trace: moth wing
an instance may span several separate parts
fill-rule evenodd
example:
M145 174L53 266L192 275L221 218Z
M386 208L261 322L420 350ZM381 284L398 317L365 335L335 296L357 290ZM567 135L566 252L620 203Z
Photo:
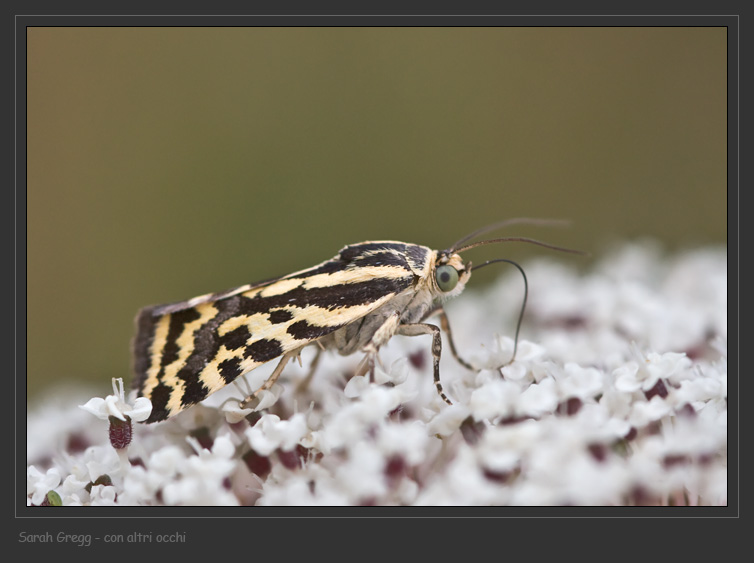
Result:
M239 287L222 293L206 295L178 303L148 307L139 312L134 347L134 382L140 396L149 397L154 409L147 422L163 420L200 401L245 373L288 352L301 348L370 313L412 285L415 277L410 268L397 265L370 265L358 258L345 259L342 254L315 267L261 283Z

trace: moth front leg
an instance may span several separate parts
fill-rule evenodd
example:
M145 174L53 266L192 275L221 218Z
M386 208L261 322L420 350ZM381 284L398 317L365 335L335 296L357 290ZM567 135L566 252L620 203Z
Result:
M479 371L472 366L459 355L455 346L449 321L447 314L442 307L438 307L434 312L439 312L441 328L447 335L451 353L458 363L471 371Z
M438 392L441 397L447 404L452 405L452 403L444 393L440 380L439 366L442 346L440 328L434 325L425 323L404 324L398 327L397 334L408 336L417 336L427 334L432 334L432 350L434 374L434 381Z

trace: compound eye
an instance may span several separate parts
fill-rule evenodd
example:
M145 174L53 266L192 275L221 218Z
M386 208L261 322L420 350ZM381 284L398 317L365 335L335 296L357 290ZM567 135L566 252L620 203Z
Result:
M455 288L459 279L459 275L456 269L448 265L444 265L436 268L436 282L441 291L448 292Z

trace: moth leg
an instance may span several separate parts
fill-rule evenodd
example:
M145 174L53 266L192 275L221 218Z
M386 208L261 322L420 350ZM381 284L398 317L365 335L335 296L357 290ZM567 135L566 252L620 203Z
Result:
M444 393L440 380L439 366L442 346L440 328L434 325L425 323L417 323L415 324L407 324L398 326L397 334L408 336L417 336L427 334L432 334L432 347L431 349L433 358L434 378L435 385L440 396L449 405L453 404Z
M309 371L305 378L297 385L296 390L297 393L302 393L306 391L315 372L322 354L323 348L318 345L316 354L312 361Z
M456 348L453 340L452 333L447 315L443 308L439 307L435 312L439 311L441 328L447 335L451 353L458 363L471 371L479 371L472 366L459 355Z
M370 352L367 356L367 363L369 374L369 383L375 383L375 359L377 355L377 350Z
M378 358L378 353L379 347L373 342L371 342L365 346L363 350L366 354L364 358L360 363L355 372L354 376L362 376L369 372L369 380L372 384L375 380L375 358Z
M441 327L442 329L447 335L451 353L458 363L471 371L480 371L460 356L457 351L453 338L448 317L444 309L441 305L435 307L424 317L425 319L435 314L439 314Z
M375 332L371 339L362 349L366 354L365 358L358 368L355 375L363 375L368 371L370 375L370 382L375 382L375 360L379 360L378 353L380 347L389 341L392 336L396 333L400 325L400 315L397 311L388 316Z
M366 354L363 358L359 363L353 375L356 376L362 376L369 372L372 372L373 364L372 360L372 366L370 366L370 357L376 352L366 349L365 350L364 350ZM370 381L374 381L373 373L370 373Z
M297 354L300 350L294 350L283 355L280 361L272 373L258 390L247 397L240 403L241 409L254 408L260 403L258 398L262 391L269 390L276 382L289 360Z

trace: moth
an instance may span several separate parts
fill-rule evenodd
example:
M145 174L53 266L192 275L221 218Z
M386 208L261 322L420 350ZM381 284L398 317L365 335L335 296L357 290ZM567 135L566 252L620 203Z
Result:
M146 307L137 316L133 351L134 383L139 395L150 399L154 408L146 423L162 421L199 402L244 374L278 357L279 363L263 385L240 403L243 408L254 408L261 392L271 388L290 359L298 356L304 347L315 344L322 350L333 349L343 355L361 352L365 354L359 373L374 372L378 350L395 335L413 336L430 335L435 387L443 400L452 405L441 386L439 368L442 344L440 327L424 321L432 315L439 314L442 327L447 333L452 354L465 368L474 369L456 353L443 303L461 293L470 279L472 270L504 259L491 260L475 267L461 258L460 253L480 245L512 241L527 242L566 252L578 252L523 237L506 237L464 244L486 232L516 223L552 224L553 220L513 219L482 228L463 238L445 250L437 251L425 246L394 241L370 241L344 246L336 256L313 267L260 283L241 286L219 293L211 293L176 303Z

